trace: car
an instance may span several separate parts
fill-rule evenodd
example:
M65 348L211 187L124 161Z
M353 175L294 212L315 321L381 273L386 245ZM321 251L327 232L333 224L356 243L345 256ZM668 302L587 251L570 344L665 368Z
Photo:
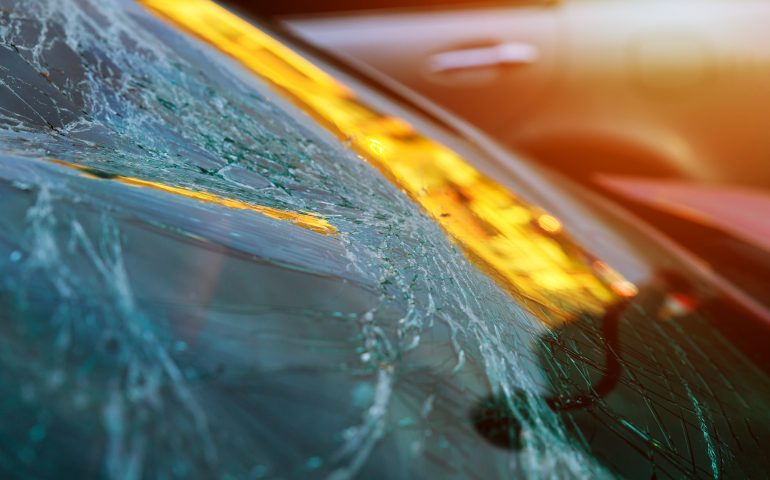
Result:
M748 186L767 190L770 185L770 170L767 166L770 142L764 132L770 96L765 80L769 71L764 39L770 4L752 0L724 1L558 0L466 1L376 0L363 5L342 0L311 3L291 1L261 5L258 9L281 20L296 35L389 76L475 124L507 146L585 182L597 173L654 178L675 178L698 182Z
M602 197L506 151L471 126L424 101L409 98L283 34L271 22L207 0L181 0L17 2L2 0L0 7L0 387L0 469L5 477L40 478L539 478L762 477L770 465L763 453L770 431L766 410L770 389L766 344L770 325L765 308L702 267L693 256Z

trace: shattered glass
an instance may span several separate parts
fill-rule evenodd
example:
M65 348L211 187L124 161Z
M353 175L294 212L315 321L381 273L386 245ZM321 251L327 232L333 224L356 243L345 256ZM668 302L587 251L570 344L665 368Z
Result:
M681 298L698 297L703 289L688 276L663 272L639 288L639 295L600 314L590 312L550 325L474 265L429 216L343 142L232 61L154 17L138 5L123 1L62 0L57 2L0 0L0 416L0 470L4 475L31 478L405 478L601 478L762 477L769 467L763 444L770 436L768 360L734 337L756 333L745 314L715 296L691 306Z

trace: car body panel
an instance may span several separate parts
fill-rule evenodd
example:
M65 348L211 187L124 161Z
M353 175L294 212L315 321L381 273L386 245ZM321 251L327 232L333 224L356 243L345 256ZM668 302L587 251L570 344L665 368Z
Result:
M377 69L473 122L508 146L580 179L590 172L663 176L764 187L770 186L770 171L765 166L770 146L762 127L766 122L770 93L764 86L769 70L764 27L770 15L770 7L762 1L616 1L568 0L548 6L504 5L441 9L438 5L394 11L340 12L286 17L286 25L301 37ZM543 51L531 64L478 66L453 75L425 76L432 53L491 39L526 42Z

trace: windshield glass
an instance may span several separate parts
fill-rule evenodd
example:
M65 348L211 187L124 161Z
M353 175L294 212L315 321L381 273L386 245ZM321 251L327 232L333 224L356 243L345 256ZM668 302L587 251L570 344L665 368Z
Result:
M4 321L0 331L0 367L2 469L13 475L45 477L349 477L458 476L595 477L616 474L717 476L729 466L752 472L769 425L762 407L770 390L766 376L697 311L699 290L685 278L663 270L638 287L572 239L558 219L501 187L453 150L425 135L405 120L381 113L360 95L261 30L210 2L94 2L75 1L5 4L0 11L0 137L1 141L0 298Z

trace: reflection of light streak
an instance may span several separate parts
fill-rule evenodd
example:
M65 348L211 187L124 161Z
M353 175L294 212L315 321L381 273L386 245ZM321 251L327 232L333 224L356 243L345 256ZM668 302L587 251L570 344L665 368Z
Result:
M117 175L107 175L97 174L90 168L57 160L50 160L55 163L70 168L75 168L91 178L107 179L127 185L153 189L196 200L235 209L253 211L272 218L290 222L300 227L325 235L336 234L337 229L321 217L308 213L298 213L285 211L269 207L257 205L204 192L196 191L132 177Z
M377 155L382 155L384 154L383 147L381 142L373 138L369 138L369 147L371 151Z
M153 12L201 39L240 62L243 66L274 85L283 94L344 140L419 203L463 248L469 257L530 306L546 306L562 315L583 311L598 312L619 298L635 292L635 287L603 263L601 272L595 271L593 258L566 235L558 219L527 203L476 169L455 152L417 132L403 120L381 114L358 99L351 90L253 25L208 0L139 0Z
M538 225L546 231L552 233L558 233L562 228L561 224L559 220L552 216L547 214L542 214L538 219Z

